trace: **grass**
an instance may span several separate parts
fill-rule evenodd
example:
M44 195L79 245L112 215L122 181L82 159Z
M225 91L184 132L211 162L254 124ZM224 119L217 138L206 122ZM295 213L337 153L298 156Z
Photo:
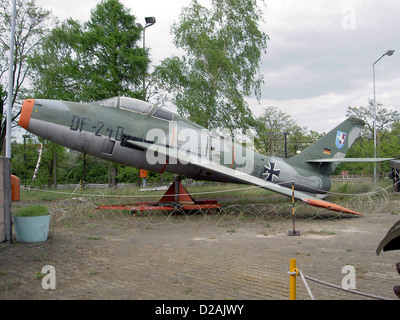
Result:
M347 194L350 193L363 193L370 192L373 188L374 187L372 182L368 181L349 181L347 182L335 183L332 189L335 190L336 188L336 192L341 193Z
M87 238L87 239L92 240L98 240L101 238L97 236L90 236L88 237Z
M54 201L67 200L74 200L78 198L89 199L94 205L111 205L115 204L158 201L164 195L165 191L140 191L141 187L133 186L116 188L84 188L81 192L75 189L37 189L33 190L25 189L21 189L21 200L27 202L41 202L45 203ZM287 198L266 190L252 186L244 185L216 183L206 183L200 185L190 186L185 186L187 190L195 200L213 200L218 199L219 203L226 205L231 205L235 204L242 205L246 204L286 202Z
M76 189L21 189L21 200L26 201L48 201L68 199L82 196L83 197L91 196L94 198L100 198L110 196L117 198L129 197L130 196L135 197L139 201L151 201L160 198L166 191L139 191L143 189L136 186L126 186L128 187L108 188L84 188L81 193ZM265 190L252 186L232 184L216 183L209 183L205 182L200 185L190 186L185 186L189 193L195 198L217 198L229 195L229 197L240 197L245 198L251 196L265 196L269 194L275 194Z
M334 235L337 234L333 231L327 230L324 229L322 232L323 234L328 235Z
M20 208L14 215L20 217L28 217L41 216L48 215L49 213L48 209L45 205L39 204L35 205L32 205Z
M368 180L351 180L353 181L333 182L330 192L335 193L344 194L342 195L351 194L361 194L371 192L377 190L379 187L384 188L388 188L393 182L388 180L375 182Z

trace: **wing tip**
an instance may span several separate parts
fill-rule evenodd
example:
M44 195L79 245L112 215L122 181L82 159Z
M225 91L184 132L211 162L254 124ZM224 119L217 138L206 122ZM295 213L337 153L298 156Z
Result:
M359 216L364 216L363 214L344 207L325 201L316 199L303 198L302 201L307 204L316 207L324 208L329 210L338 212L343 213L351 214Z

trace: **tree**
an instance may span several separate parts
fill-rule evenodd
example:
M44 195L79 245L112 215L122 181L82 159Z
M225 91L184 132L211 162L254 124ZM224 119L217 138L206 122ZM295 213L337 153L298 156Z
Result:
M88 85L84 88L85 101L89 101L106 98L113 96L122 95L139 98L143 97L142 79L148 67L149 59L147 54L142 47L137 44L141 37L141 28L137 26L135 17L121 4L119 0L102 0L91 13L89 21L85 23L79 44L82 61L81 76L89 81Z
M385 107L380 103L378 101L376 111L376 125L377 139L379 142L380 135L385 133L384 132L388 129L395 123L400 121L400 113L397 111L390 108ZM368 107L361 106L355 107L349 106L347 110L346 116L349 117L353 116L363 120L367 123L364 130L364 134L367 135L368 139L373 139L374 125L373 127L374 119L374 101L370 99Z
M260 150L261 153L272 156L284 156L284 133L286 133L288 137L288 155L294 156L297 151L304 147L306 132L306 128L302 128L297 125L295 120L292 119L291 116L279 110L277 107L269 106L265 110L261 116L256 119L256 127L257 134L255 138L255 143L256 149Z
M385 141L389 147L384 147L385 154L389 155L391 157L398 159L400 158L400 147L399 149L400 143L400 122L394 122L392 126L390 135Z
M125 96L143 99L142 79L147 70L149 62L148 54L138 43L141 37L141 28L137 26L135 16L130 13L119 0L102 0L91 12L90 19L82 25L73 19L68 19L59 26L53 29L50 35L46 38L30 60L34 72L32 76L35 92L42 98L90 102L116 96Z
M16 102L21 103L28 93L24 85L25 81L30 69L27 59L32 53L33 49L40 44L41 39L48 31L50 20L50 12L37 7L34 0L24 1L21 0L17 1L15 30L14 49L13 80L13 96L8 98L8 81L10 40L11 30L12 10L9 0L0 0L0 114L3 115L5 105L7 100L12 98L12 107ZM0 133L0 150L3 150L3 143L6 132L6 121L2 117ZM20 110L13 110L12 122L19 116Z
M37 47L34 53L28 60L33 72L30 76L33 86L33 90L35 98L40 98L72 101L82 101L82 85L86 82L82 82L77 76L80 64L76 50L75 40L82 30L79 22L69 19L58 26L52 29L48 36L44 37L40 46Z
M398 111L390 109L385 107L381 104L377 102L376 115L377 156L377 157L381 157L381 143L385 140L391 129L394 124L400 122L400 114ZM365 121L366 125L364 130L362 134L362 139L372 142L374 140L373 136L374 130L373 122L374 124L374 102L370 99L368 107L353 107L349 106L346 115L348 117L353 116L361 119ZM369 155L372 157L373 153Z
M37 146L30 137L27 139L24 138L24 143L20 144L13 142L11 146L12 148L11 169L11 174L15 175L21 179L21 184L29 184L33 176L38 157L38 153Z
M384 107L381 103L377 103L376 116L377 150L377 157L396 157L398 146L397 147L398 138L396 133L397 127L400 122L400 113L397 111L390 108ZM349 106L346 115L348 117L353 116L361 119L365 121L366 125L360 136L348 152L347 156L351 158L372 158L374 155L374 137L373 139L374 128L373 124L374 120L374 102L370 99L368 106L353 107ZM371 174L374 167L374 163L360 163L350 164L342 164L337 168L336 173L340 173L341 170L350 171L354 173ZM378 163L379 172L384 169L386 164Z
M44 41L30 61L35 73L33 74L35 91L47 98L53 98L89 102L122 95L137 98L143 98L142 79L147 70L149 62L148 54L138 43L141 37L141 28L137 26L135 22L136 18L123 5L119 0L102 0L91 12L90 19L82 25L77 21L70 19L66 20L59 26L53 29L50 35Z
M175 46L185 51L186 55L180 58L175 56L165 59L155 70L160 86L169 93L173 95L172 102L177 108L180 114L199 124L211 129L223 127L233 131L237 128L246 129L253 125L253 116L244 97L253 95L260 101L263 78L259 71L261 54L266 51L268 35L259 30L259 24L262 19L262 13L258 6L256 0L211 0L211 7L207 8L199 4L197 0L192 0L189 6L183 8L179 21L174 23L171 31L174 36L174 42Z
M47 141L39 137L39 141L43 143L43 147L44 149L41 161L40 166L39 172L37 180L39 184L47 184L49 188L53 183L56 188L57 186L57 172L60 170L59 165L65 161L66 157L66 149L62 146L56 144L52 142Z

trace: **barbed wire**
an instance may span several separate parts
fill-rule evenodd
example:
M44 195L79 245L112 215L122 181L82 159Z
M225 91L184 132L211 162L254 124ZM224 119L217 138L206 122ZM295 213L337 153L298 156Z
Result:
M143 225L164 223L182 226L189 224L201 225L212 222L220 226L236 225L236 226L253 224L258 225L266 225L278 222L290 221L293 217L292 212L292 205L289 201L285 203L261 204L234 204L212 209L201 209L183 210L181 206L175 206L171 205L171 210L159 209L161 210L137 210L134 205L125 209L100 209L97 203L95 203L90 199L80 197L57 201L47 204L52 215L52 224L61 226L67 224L81 223L86 224L94 223L100 221L108 223L111 225L118 224L129 225L134 224ZM329 211L324 209L309 206L298 201L295 205L296 219L309 220L353 219L358 217L352 215ZM375 199L369 198L367 205L364 200L359 200L356 204L360 207L351 207L368 215L367 210L370 212L381 212L389 202L388 198L383 194L382 197Z
M118 195L108 194L108 189L97 193L85 193L79 192L81 185L77 184L72 192L66 192L34 188L30 188L26 190L68 195L68 198L47 204L55 216L53 220L56 224L66 220L77 219L86 223L95 217L107 220L110 218L129 219L129 221L152 223L162 222L183 224L192 222L211 221L222 224L231 223L255 223L270 222L292 218L292 202L280 203L233 204L214 209L206 209L182 210L182 206L176 205L166 210L137 210L134 204L123 209L99 209L99 200L110 198L141 199L160 198L161 194L147 195ZM351 197L347 200L340 199L341 205L366 214L382 211L389 203L388 189L394 186L393 184L385 188L380 187L375 190L361 193L350 193L328 192L327 195ZM334 219L351 218L355 216L331 211L306 205L300 202L296 202L296 216L300 219ZM262 188L258 186L249 186L249 187L197 192L190 194L194 195L221 194Z

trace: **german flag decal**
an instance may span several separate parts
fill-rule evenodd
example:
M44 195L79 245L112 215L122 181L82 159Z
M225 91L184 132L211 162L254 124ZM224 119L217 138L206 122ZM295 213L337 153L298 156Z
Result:
M331 149L324 148L324 149L323 153L327 155L331 155Z

